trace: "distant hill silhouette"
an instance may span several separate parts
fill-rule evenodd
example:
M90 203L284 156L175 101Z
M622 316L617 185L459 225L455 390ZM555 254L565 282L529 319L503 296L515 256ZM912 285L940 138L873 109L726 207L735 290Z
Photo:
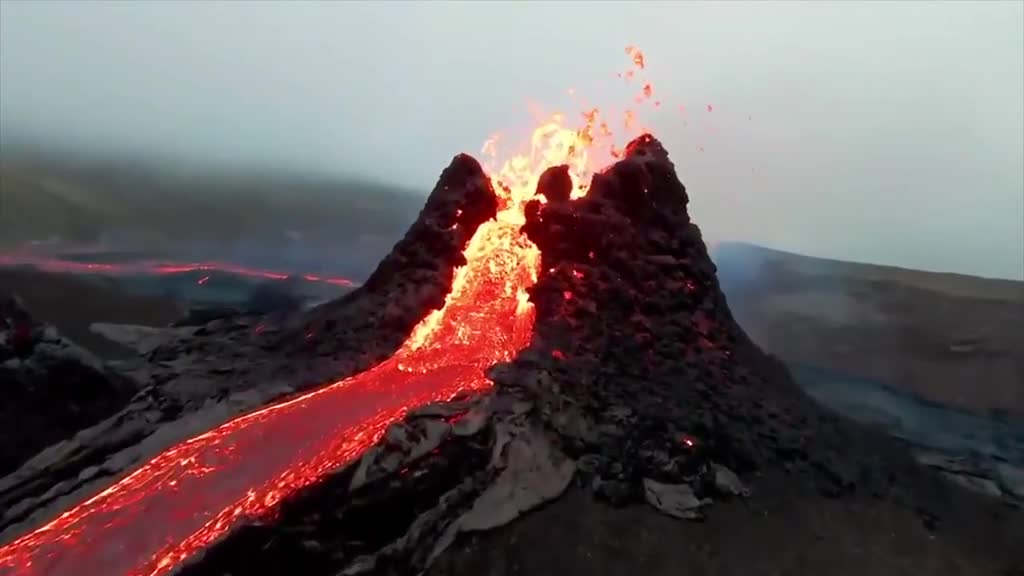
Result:
M985 414L991 412L1024 415L1024 308L1024 282L815 258L742 243L722 243L712 252L721 283L736 318L753 339L791 364L812 365L851 377L867 379L905 390L932 401Z
M0 159L0 250L34 243L71 249L97 245L104 249L158 252L206 258L217 257L263 266L293 266L312 271L322 267L339 274L365 276L414 220L424 200L421 195L386 184L350 179L320 177L270 170L260 172L218 171L152 163L99 160L80 160L33 152L14 153L6 149Z

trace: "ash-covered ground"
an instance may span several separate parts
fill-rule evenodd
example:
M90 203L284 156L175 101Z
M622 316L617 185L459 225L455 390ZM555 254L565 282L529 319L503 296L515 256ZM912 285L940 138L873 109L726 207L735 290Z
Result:
M546 172L539 187L547 202L530 204L523 232L542 250L541 276L529 295L537 310L533 340L514 360L491 368L492 391L414 410L358 461L288 499L276 513L235 531L181 569L186 574L347 574L580 573L721 574L1017 574L1024 569L1024 552L1014 545L1024 531L1024 518L1018 505L972 493L918 464L903 444L822 409L796 386L783 364L762 352L733 320L699 230L688 216L686 192L660 143L648 136L631 143L623 160L595 177L586 197L570 201L568 173L557 167ZM495 198L477 162L462 155L446 170L414 226L361 289L296 318L232 317L143 339L122 333L124 341L143 348L145 359L124 370L147 385L120 414L37 456L0 484L5 541L106 485L155 451L230 416L326 380L361 371L393 353L419 319L442 305L466 243L480 223L495 215Z

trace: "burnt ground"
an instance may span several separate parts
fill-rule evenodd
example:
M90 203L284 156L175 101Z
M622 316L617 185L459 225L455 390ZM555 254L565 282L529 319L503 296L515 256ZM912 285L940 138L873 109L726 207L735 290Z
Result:
M124 407L138 390L135 382L106 368L96 356L61 335L53 326L34 319L20 299L0 293L0 477L7 475L39 451L115 413Z
M826 498L783 475L770 475L753 483L754 495L749 502L732 501L716 504L704 523L681 522L660 514L645 506L614 507L596 500L584 490L575 489L548 506L494 532L462 539L428 572L433 576L455 576L465 574L556 576L568 574L616 575L627 574L719 576L778 575L894 576L898 575L961 576L1018 576L1024 568L1024 559L1017 543L1024 527L1021 514L964 493L953 494L950 502L933 502L941 516L936 520L912 508L889 501L862 497Z
M860 494L828 498L797 476L766 470L749 480L754 495L747 500L718 500L702 522L688 522L668 517L641 503L615 506L599 498L577 480L561 498L493 531L460 536L426 573L432 576L457 576L465 574L561 576L567 574L621 575L634 573L668 576L679 574L738 576L753 574L859 576L863 575L1018 576L1024 565L1024 554L1016 544L1024 524L1021 512L961 490L934 477L921 477L903 484L904 496L880 498ZM337 574L339 557L371 552L381 543L401 536L405 527L450 488L480 472L484 447L447 444L431 465L413 470L417 482L391 480L385 489L349 492L350 469L286 504L278 516L264 524L241 529L183 572L189 576L235 574ZM400 561L379 564L372 574L407 574L416 572Z

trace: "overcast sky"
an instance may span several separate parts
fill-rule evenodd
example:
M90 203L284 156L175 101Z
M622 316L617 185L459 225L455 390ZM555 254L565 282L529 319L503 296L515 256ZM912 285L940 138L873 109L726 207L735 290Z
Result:
M730 4L577 2L565 3L309 3L16 2L1 0L0 19L0 127L8 146L14 134L92 149L131 150L224 164L261 163L327 172L363 174L428 191L456 151L476 152L493 131L523 129L531 125L530 105L569 112L568 87L600 105L628 105L630 93L614 75L626 65L623 47L635 43L647 53L648 77L664 105L646 118L666 145L691 196L694 217L710 239L740 239L816 255L993 276L1024 278L1024 6L1021 2L793 3L760 2Z

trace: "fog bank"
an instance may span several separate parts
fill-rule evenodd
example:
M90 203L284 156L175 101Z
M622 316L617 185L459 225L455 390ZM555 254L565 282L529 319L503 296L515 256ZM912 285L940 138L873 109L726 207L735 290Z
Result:
M25 142L97 154L142 156L164 162L253 167L364 177L427 192L455 152L475 153L494 130L522 130L532 125L530 102L547 111L570 111L569 87L597 105L628 105L633 92L614 77L625 65L623 46L634 43L646 51L650 78L663 106L647 115L647 122L667 146L692 197L694 217L710 239L744 240L813 255L1024 280L1024 5L1018 2L794 3L541 3L17 2L0 3L0 144L7 153Z

